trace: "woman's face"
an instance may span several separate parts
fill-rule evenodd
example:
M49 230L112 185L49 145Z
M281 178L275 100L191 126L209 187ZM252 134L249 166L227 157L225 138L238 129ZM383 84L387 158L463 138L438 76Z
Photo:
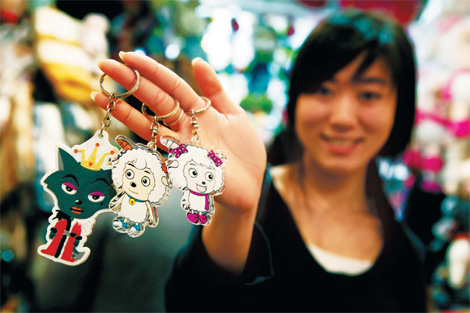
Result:
M396 94L387 65L382 58L378 58L362 75L355 77L356 71L365 55L361 55L342 69L330 80L323 83L317 92L309 94L305 93L298 96L296 112L296 131L299 139L303 146L306 159L313 162L321 168L329 172L345 174L365 170L368 163L378 152L385 143L389 136L393 126L396 107ZM312 69L313 74L316 69Z

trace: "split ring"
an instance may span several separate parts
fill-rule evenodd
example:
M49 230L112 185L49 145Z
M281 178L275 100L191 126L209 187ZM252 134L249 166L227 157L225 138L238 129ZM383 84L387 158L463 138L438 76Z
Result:
M141 110L144 115L151 119L153 119L156 121L160 121L172 116L176 114L176 113L180 107L180 105L179 101L174 98L173 98L175 102L175 108L169 113L165 115L160 116L156 115L151 116L153 115L148 114L146 109L147 107L144 102L142 105Z
M196 110L186 111L185 113L188 115L192 116L197 114L202 113L208 110L211 106L211 100L206 97L201 96L200 98L202 98L205 102L206 103L205 107L201 108L202 109Z
M135 75L136 73L137 80L135 84L132 89L123 93L120 93L110 92L104 89L103 85L104 79L107 74L102 74L100 80L100 87L101 91L109 97L115 99L121 99L129 96L133 94L139 87L141 79L141 76L139 72L135 69L134 68Z

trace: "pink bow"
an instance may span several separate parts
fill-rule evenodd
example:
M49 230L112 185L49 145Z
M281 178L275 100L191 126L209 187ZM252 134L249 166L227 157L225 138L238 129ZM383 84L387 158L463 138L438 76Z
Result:
M183 153L187 153L189 151L185 148L187 147L183 144L181 144L178 148L174 149L170 149L169 151L170 153L174 153L176 158L179 158Z
M221 159L218 157L217 157L215 153L211 150L209 154L208 153L208 157L210 157L215 164L217 168L218 167L223 163Z

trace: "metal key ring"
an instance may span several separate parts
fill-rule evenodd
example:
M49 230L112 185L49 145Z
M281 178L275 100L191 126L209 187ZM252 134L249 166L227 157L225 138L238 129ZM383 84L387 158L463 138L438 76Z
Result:
M129 96L133 94L139 87L141 79L141 76L139 72L135 68L134 71L137 77L137 80L135 84L132 89L123 93L108 92L108 91L104 89L103 85L104 79L107 74L102 74L100 80L100 87L101 91L109 97L115 99L121 99Z
M170 126L174 125L180 121L184 114L184 112L182 109L177 119L170 123L165 123L163 120L163 122L166 126Z
M172 116L176 114L176 113L180 107L180 105L179 101L174 98L175 104L176 104L174 109L169 113L165 115L160 116L156 115L152 115L148 114L146 108L148 107L144 104L146 103L142 103L141 112L147 117L154 120L155 121L160 121Z
M206 97L201 96L200 98L204 100L206 104L205 107L202 108L198 110L195 110L185 111L186 114L190 116L193 116L197 114L202 113L208 110L211 106L211 100Z

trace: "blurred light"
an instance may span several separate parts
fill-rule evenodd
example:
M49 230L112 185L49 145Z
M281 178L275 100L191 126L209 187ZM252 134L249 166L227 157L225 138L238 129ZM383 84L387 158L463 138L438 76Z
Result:
M211 8L207 6L203 5L200 5L196 7L195 12L198 17L202 18L206 18L211 17Z
M389 174L390 166L389 161L380 159L378 163L379 168L379 172L383 178L389 178Z
M407 179L410 173L406 166L402 164L397 164L395 167L394 174L396 175L394 175L396 179L403 181Z
M288 19L284 16L283 16L271 14L267 16L267 22L277 33L281 33L285 31L287 28L289 24Z
M3 251L1 255L2 259L6 262L9 262L13 260L14 256L14 254L12 250L7 250Z
M142 48L136 48L134 51L134 52L145 56L146 54L145 50Z
M177 58L181 51L179 45L173 43L169 45L168 45L166 49L165 50L165 55L169 60L173 60Z

